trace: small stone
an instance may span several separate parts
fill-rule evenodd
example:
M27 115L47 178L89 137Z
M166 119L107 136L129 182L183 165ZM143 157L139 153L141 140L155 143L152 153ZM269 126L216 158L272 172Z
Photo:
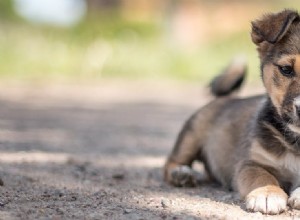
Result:
M64 211L62 209L58 208L56 208L56 210L57 214L62 215L64 214Z
M54 191L54 194L59 197L65 196L64 195L64 194L60 189L59 191L58 189Z
M129 208L125 209L124 210L124 214L128 214L132 212L132 209L127 209Z
M163 208L167 208L171 205L171 201L167 199L163 198L162 200L161 198L161 204Z

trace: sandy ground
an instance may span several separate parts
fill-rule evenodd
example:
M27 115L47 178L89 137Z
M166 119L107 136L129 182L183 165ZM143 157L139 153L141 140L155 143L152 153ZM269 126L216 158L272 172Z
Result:
M13 86L2 86L0 91L0 174L5 184L0 189L0 219L141 219L295 219L300 218L300 211L289 210L278 216L265 216L259 213L246 213L243 204L236 193L226 191L214 184L208 184L194 188L175 188L164 183L162 177L162 167L183 122L196 108L208 102L209 97L205 89L194 85L170 85L147 83L137 83L124 84L120 82L86 86L22 86L14 84ZM260 90L249 88L250 93L255 93Z

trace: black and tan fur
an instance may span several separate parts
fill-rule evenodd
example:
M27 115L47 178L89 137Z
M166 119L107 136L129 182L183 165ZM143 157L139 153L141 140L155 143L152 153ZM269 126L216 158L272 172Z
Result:
M288 204L291 208L300 209L300 21L299 14L292 10L284 10L278 13L267 14L260 19L252 22L252 41L257 45L261 64L262 79L266 89L266 94L259 96L244 99L234 98L231 93L241 85L245 74L245 65L233 63L225 72L214 80L211 84L212 91L216 99L199 110L186 122L178 137L174 148L165 165L165 180L176 186L193 186L203 181L213 180L218 182L229 189L237 190L246 203L247 210L271 214L277 214L284 211ZM192 169L192 165L195 160L202 161L208 174L206 179Z

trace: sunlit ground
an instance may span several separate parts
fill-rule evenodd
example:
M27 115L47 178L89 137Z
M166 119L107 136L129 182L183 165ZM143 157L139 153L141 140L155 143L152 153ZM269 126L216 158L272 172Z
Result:
M208 219L264 219L261 213L246 213L244 205L237 193L229 192L213 184L205 184L196 188L177 188L170 186L163 181L162 167L174 143L177 134L184 121L195 110L209 101L211 97L205 93L205 89L196 85L168 84L167 86L157 83L154 91L151 83L142 85L136 82L131 84L114 84L83 87L54 85L50 87L20 87L0 88L0 173L5 185L0 188L0 219L42 219L46 218L63 219ZM267 218L274 219L287 219L300 216L299 212L287 210L283 215ZM257 90L246 89L242 93L254 94Z

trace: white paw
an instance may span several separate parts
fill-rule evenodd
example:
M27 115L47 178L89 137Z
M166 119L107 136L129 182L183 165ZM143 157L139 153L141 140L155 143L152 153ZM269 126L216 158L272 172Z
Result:
M289 200L288 198L288 203L290 207L296 209L300 209L300 187L299 187L295 189L291 194Z
M172 181L173 184L177 186L195 186L196 184L196 180L195 173L189 166L185 166L185 165L183 166L179 166L175 168L171 171Z
M246 208L251 211L264 213L265 214L278 214L282 212L286 209L287 203L287 195L281 188L274 186L264 186L266 187L261 187L254 190L249 193L246 198Z

